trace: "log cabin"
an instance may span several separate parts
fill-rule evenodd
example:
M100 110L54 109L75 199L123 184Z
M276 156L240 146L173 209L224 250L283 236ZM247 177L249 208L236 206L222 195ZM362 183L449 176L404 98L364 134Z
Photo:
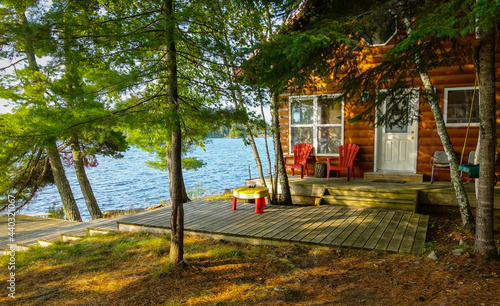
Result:
M323 80L317 80L325 85L304 94L298 94L288 90L279 96L279 121L281 132L280 138L284 155L293 155L293 145L304 142L313 144L312 161L307 164L310 175L314 174L314 163L325 163L327 158L339 156L338 145L355 143L361 146L354 167L356 177L364 177L369 179L401 177L408 181L430 181L432 166L431 158L435 152L444 150L436 128L436 124L429 105L419 94L420 87L406 89L410 102L410 108L418 109L420 120L415 120L405 125L377 125L372 122L354 122L348 121L362 111L362 107L346 99L341 103L334 103L332 99L342 93L335 85ZM465 142L464 159L465 164L469 152L476 150L479 130L478 99L477 89L467 140L465 139L476 77L473 63L469 62L461 66L443 67L429 71L445 121L447 130L459 159L462 154L462 149ZM370 54L365 59L367 65L377 64L384 60L383 56L395 45L395 37L400 30L396 23L386 23L393 28L371 41L365 40L364 52ZM450 181L449 171L435 171L434 180ZM499 51L497 47L495 61L495 74L500 75L500 63ZM496 81L497 108L498 110L500 83ZM303 4L299 11L311 7ZM300 14L296 12L293 18L298 19ZM497 134L500 133L497 118ZM385 104L378 111L384 111Z

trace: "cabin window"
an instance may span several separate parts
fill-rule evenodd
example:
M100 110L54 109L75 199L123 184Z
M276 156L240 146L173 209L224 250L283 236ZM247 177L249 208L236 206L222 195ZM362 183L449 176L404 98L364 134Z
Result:
M447 126L467 126L470 118L472 126L479 126L479 92L478 88L474 94L474 87L461 87L459 88L449 88L445 89L444 102L444 119ZM471 104L472 106L472 115L471 112ZM473 106L472 104L473 98L474 99Z
M314 145L314 155L338 155L338 146L342 144L343 136L343 102L333 99L339 95L320 95L316 96L290 97L290 149L297 143L308 143Z

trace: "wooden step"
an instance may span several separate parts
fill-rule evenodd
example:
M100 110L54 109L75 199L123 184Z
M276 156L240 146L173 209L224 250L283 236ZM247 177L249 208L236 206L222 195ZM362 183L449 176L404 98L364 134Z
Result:
M409 211L413 211L415 208L414 200L393 199L385 198L362 197L350 196L324 195L322 198L322 203L327 204L340 205L344 206L357 207L368 207L388 209L404 210Z
M382 172L364 172L364 179L374 181L376 180L389 182L393 181L394 182L423 182L423 174L407 173Z
M347 189L327 188L327 192L325 192L325 195L346 196L365 198L371 198L394 199L407 200L414 201L415 197L415 191L404 191L382 190L359 190Z
M61 240L64 242L68 242L81 240L85 238L84 236L72 235L65 234L61 234Z

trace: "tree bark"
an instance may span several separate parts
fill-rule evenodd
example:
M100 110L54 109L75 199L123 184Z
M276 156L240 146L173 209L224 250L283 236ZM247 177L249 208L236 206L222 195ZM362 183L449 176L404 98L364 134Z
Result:
M266 126L264 130L264 138L265 142L266 154L268 162L269 170L269 176L271 188L270 201L270 203L276 203L277 195L277 191L275 187L274 182L272 171L272 165L270 156L268 143L267 138L267 123ZM265 122L265 118L263 105L263 101L261 99L260 104L262 117Z
M83 159L81 152L80 145L77 139L72 140L72 154L74 167L77 178L84 198L92 220L102 218L103 215L99 207L92 189L85 170Z
M275 175L273 180L272 170L273 171L271 164L270 156L267 144L267 139L266 141L266 151L268 156L269 166L269 171L270 175L272 192L270 200L271 203L277 203L278 199L277 180L278 182L277 169L277 162L275 162ZM272 24L271 15L269 5L266 5L266 12L265 16L266 28L266 36L261 38L262 41L270 37L273 31ZM261 101L261 110L263 118L264 118L263 110ZM272 122L273 120L272 116L271 118ZM272 113L272 106L271 111ZM276 152L275 155L276 157Z
M167 69L166 73L167 97L168 107L172 115L172 134L171 147L172 151L171 158L172 169L171 174L171 191L170 196L172 209L171 218L171 232L170 263L176 266L181 266L185 264L183 258L183 247L184 217L182 191L183 182L182 181L182 163L181 159L182 147L181 124L179 115L177 67L175 40L175 30L174 5L173 0L163 0L163 12L165 21L166 57L166 61Z
M266 184L264 175L261 161L260 157L255 141L254 137L250 128L247 124L243 124L243 126L247 135L252 151L260 179L262 184L262 186L267 187L267 184Z
M237 68L230 69L230 64L233 68L238 66L233 62L224 54L222 54L224 66L227 72L227 79L231 88L236 88L231 91L231 97L236 108L240 107L244 107L243 102L242 95L240 87L235 87L233 78L238 74ZM267 188L264 175L261 161L255 141L250 126L247 124L242 124L245 131L252 150L253 155L262 185ZM229 47L230 43L226 32L223 28L223 36L225 44ZM222 11L219 5L218 9Z
M46 146L47 153L50 163L54 179L56 185L61 198L62 203L64 212L67 220L74 221L82 221L79 211L70 186L65 174L64 170L57 147L55 141L54 141Z
M48 140L46 148L54 179L61 198L66 218L71 221L82 221L81 217L69 184L68 180L67 180L57 147L55 140ZM27 8L20 3L17 3L15 8L18 19L23 35L25 48L24 52L27 58L29 68L34 72L38 72L39 68L36 61L36 53L30 40L33 35L25 12ZM41 81L38 76L32 81L36 83Z
M169 183L169 192L171 193L173 192L172 181L172 150L169 148L167 148L167 171ZM190 200L187 194L183 178L182 171L181 173L182 179L181 177L182 187L181 194L183 203L189 202Z
M496 115L497 107L496 103L495 74L495 45L496 39L495 28L491 28L486 31L480 33L479 58L479 79L480 95L479 104L480 130L480 147L479 154L480 168L479 175L480 179L478 200L477 204L476 217L475 252L483 253L490 257L498 258L498 255L494 240L494 229L493 224L495 165L497 140L496 129Z
M463 227L470 232L475 232L475 224L474 220L465 188L458 170L459 162L447 131L442 112L436 97L435 90L429 75L423 64L419 53L414 53L416 66L424 87L429 105L430 105L436 124L437 132L441 140L444 149L447 155L450 166L450 174L453 184L462 221ZM408 36L412 30L410 20L406 17L403 18Z
M474 220L465 188L462 179L458 170L459 162L448 134L442 114L441 108L439 106L435 93L433 84L431 83L429 75L426 73L420 73L431 109L436 123L437 131L442 143L450 164L450 174L453 184L462 221L462 224L465 229L471 232L475 232L475 225Z
M283 157L283 153L280 138L279 116L278 113L278 98L277 94L273 94L272 99L272 105L271 109L272 113L273 138L275 149L275 160L277 171L276 180L279 180L281 189L281 198L278 204L287 205L292 205L292 201L288 178L285 167Z

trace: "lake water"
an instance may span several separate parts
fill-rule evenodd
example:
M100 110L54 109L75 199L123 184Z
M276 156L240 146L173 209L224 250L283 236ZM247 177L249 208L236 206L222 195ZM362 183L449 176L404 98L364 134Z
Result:
M169 200L168 177L166 172L151 168L146 165L145 161L154 159L149 154L136 147L131 147L120 160L107 157L98 157L99 166L92 168L86 168L87 175L91 184L98 203L102 211L120 209L140 208L156 204L163 199ZM198 147L192 152L187 157L196 157L207 164L199 170L183 170L183 173L186 189L193 188L200 184L207 194L218 194L223 193L225 189L233 188L245 185L245 179L249 178L248 168L250 164L252 178L258 177L254 159L250 146L244 146L242 139L210 139L204 150ZM24 214L43 213L48 212L48 207L54 202L61 207L61 201L55 185L46 187L38 193L37 198L19 212ZM65 170L83 219L88 221L90 217L75 175L74 168L70 167ZM264 138L255 138L264 169L264 174L268 177L268 164L265 149ZM270 153L273 161L274 151L271 138L268 138Z

